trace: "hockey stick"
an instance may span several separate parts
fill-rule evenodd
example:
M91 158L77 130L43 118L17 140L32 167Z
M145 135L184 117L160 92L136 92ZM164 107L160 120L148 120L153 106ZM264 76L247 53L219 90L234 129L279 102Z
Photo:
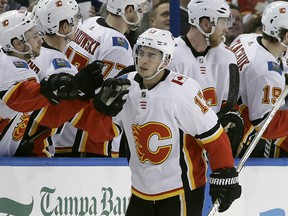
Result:
M131 72L136 71L135 65L131 65L121 70L114 78L117 78L123 75Z
M217 112L218 117L220 117L222 116L233 108L236 104L238 100L239 89L240 83L239 73L238 66L235 64L231 63L230 65L229 63L229 86L227 100L225 106L224 105L218 113Z
M25 146L27 146L31 145L34 141L36 139L45 133L49 131L50 128L49 128L45 126L41 126L41 127L38 132L32 135L33 136L28 136L26 139L21 141L14 155L15 157L26 156L20 151L22 151L24 147L25 150Z
M262 127L254 138L245 152L243 156L239 162L236 168L236 170L239 174L240 173L245 163L254 149L264 133L268 126L272 120L274 116L281 106L283 102L288 94L288 85L286 85L283 92L274 105L272 109L266 119ZM211 209L208 214L208 216L212 216L218 211L221 201L220 199L217 199L214 203Z
M45 133L47 132L52 128L49 128L45 126L41 126L41 129L36 133L31 136L30 136L25 140L21 143L21 145L30 144L32 144L34 141L36 139Z

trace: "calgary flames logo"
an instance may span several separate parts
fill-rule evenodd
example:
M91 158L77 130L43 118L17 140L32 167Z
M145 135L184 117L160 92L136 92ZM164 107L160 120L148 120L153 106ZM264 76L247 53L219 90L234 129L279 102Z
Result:
M286 13L286 8L280 8L279 11L281 13Z
M148 161L153 164L160 164L166 160L170 154L170 153L172 149L172 144L159 146L159 142L165 140L165 139L169 139L172 137L170 129L165 125L157 122L152 122L141 125L143 126L133 124L132 127L132 133L134 137L137 152L139 159L140 163L146 163L144 162ZM156 149L155 150L151 150L152 146ZM153 143L152 138L154 136L153 140L155 140ZM156 138L157 140L154 139Z
M5 27L9 25L9 20L7 19L2 22L2 26Z
M18 141L22 139L24 135L25 131L27 127L28 122L30 117L27 113L23 113L23 114L20 118L21 121L18 124L17 122L17 126L16 126L13 131L12 138L14 141Z
M55 2L56 6L57 7L61 7L63 4L64 3L60 0Z

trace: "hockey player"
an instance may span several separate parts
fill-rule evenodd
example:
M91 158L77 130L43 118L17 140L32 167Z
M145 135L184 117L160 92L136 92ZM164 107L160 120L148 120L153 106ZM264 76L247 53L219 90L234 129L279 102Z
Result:
M31 136L45 136L49 135L49 131L44 130L39 133L38 126L41 125L50 128L58 127L75 115L80 110L85 107L90 106L92 111L86 115L97 113L97 118L100 122L99 124L95 123L95 117L92 122L88 125L93 128L98 127L102 131L103 139L112 138L115 134L111 122L111 117L107 116L95 111L88 101L82 101L78 100L68 101L77 98L79 90L85 94L83 86L83 80L89 75L93 82L95 77L99 82L94 83L97 88L101 86L103 82L101 72L97 66L91 64L79 71L78 77L65 73L54 74L43 79L40 85L36 74L28 66L27 61L32 57L37 57L40 53L40 49L43 42L36 27L36 23L32 14L26 11L9 11L0 15L0 33L2 36L0 39L0 44L5 53L0 55L1 65L0 75L1 117L1 132L0 136L1 148L0 152L1 156L26 156L32 153L33 144L29 142L35 143L36 140L31 140ZM93 102L95 108L101 111L110 107L106 103L108 98L103 98L105 87L96 96ZM76 122L80 128L88 130L87 122ZM39 154L48 155L45 148L41 147L39 152L33 152ZM108 81L104 83L104 87L110 86ZM100 123L107 124L107 129ZM119 104L123 101L114 100Z
M103 61L104 65L102 72L105 79L114 77L124 68L133 64L132 51L128 41L124 35L127 30L133 26L139 25L143 14L149 11L151 7L150 1L142 0L124 0L120 1L108 0L106 8L107 6L108 15L106 19L102 17L95 17L89 18L80 26L75 35L75 39L68 44L65 52L69 59L69 61L80 69L84 66L96 60L100 60ZM106 155L110 155L111 148L108 142L102 143L96 143L90 139L91 134L89 134L85 131L78 130L70 124L66 123L55 145L57 146L56 150L63 152L64 148L70 151L73 146L73 151L72 155L80 155L76 153L89 153L93 155L97 154ZM118 157L118 146L114 148L112 157Z
M41 80L48 75L58 73L65 71L67 73L74 75L78 72L77 68L73 65L70 64L67 58L63 52L64 48L67 44L73 37L77 26L81 19L77 2L73 0L60 0L56 2L51 0L43 1L38 2L33 9L33 13L36 18L37 25L39 29L43 35L43 43L41 49L41 55L36 58L28 60L28 63L31 69L33 69L37 74L40 80Z
M204 148L208 153L211 167L213 172L210 179L210 193L213 201L221 196L220 212L225 211L235 199L240 198L241 188L238 183L238 174L235 169L229 140L218 120L216 113L207 105L200 87L196 81L184 75L166 69L174 55L175 43L172 34L166 30L151 28L139 36L133 50L136 71L126 75L131 82L127 101L122 110L114 119L116 124L126 132L129 148L129 164L132 175L132 194L127 211L126 216L165 216L169 215L178 216L182 215L201 216L204 198L204 190L206 179L206 161L203 155ZM191 142L189 137L194 137L198 142ZM225 184L217 184L221 178Z
M271 3L266 7L262 17L262 35L258 34L248 34L242 35L235 39L230 46L231 50L235 53L240 72L240 94L242 103L240 110L244 119L245 125L244 135L237 154L238 157L242 155L254 136L256 131L260 129L265 120L277 99L281 94L285 85L285 80L282 60L283 54L287 52L288 40L288 3L283 1L276 1ZM251 156L258 157L276 157L287 156L288 146L285 138L288 134L287 122L288 118L288 110L279 110L274 117L263 136L263 140L257 145L255 150ZM271 145L273 139L275 146Z
M172 70L181 72L185 75L194 79L200 84L205 98L211 107L216 113L220 111L222 105L227 100L229 80L229 64L232 63L236 64L236 60L235 56L223 43L225 34L228 30L231 21L230 18L230 9L228 4L223 0L202 0L204 1L191 0L188 5L189 22L191 26L189 31L185 36L181 36L176 39L175 57L173 59L169 67Z
M29 59L28 63L30 68L36 72L40 81L48 75L64 72L74 75L78 72L77 68L69 62L63 51L68 42L73 39L76 28L81 19L77 2L73 0L60 0L56 2L52 0L43 1L38 2L33 9L33 14L35 15L38 27L43 35L43 43L41 49L41 54L35 59ZM43 141L49 148L52 155L54 155L53 137L49 136ZM84 112L82 109L77 116L85 116ZM92 91L90 96L94 97L94 92ZM98 82L103 79L100 75ZM99 69L101 69L101 65L99 65ZM54 130L55 134L58 130ZM86 77L88 82L89 77Z
M225 34L232 23L229 6L225 0L204 0L200 1L196 0L191 0L188 5L188 20L190 24L190 29L186 35L176 38L175 58L171 61L170 69L183 74L196 80L200 85L205 98L212 109L217 113L219 113L222 107L226 105L229 89L229 64L236 64L236 59L234 54L227 48L223 42L225 41ZM232 121L238 125L238 121L243 129L242 119L239 114L235 111L229 113L229 120L225 120L225 127L227 122ZM234 142L239 143L242 136L241 132L237 134L232 134L228 133L232 145L234 146ZM233 131L233 128L229 128L230 132ZM240 127L237 131L237 132L241 131ZM234 97L238 97L237 93Z

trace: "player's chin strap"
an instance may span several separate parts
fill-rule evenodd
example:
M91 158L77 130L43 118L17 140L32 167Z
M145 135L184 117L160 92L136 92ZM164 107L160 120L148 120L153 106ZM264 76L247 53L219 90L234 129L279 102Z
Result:
M123 19L131 28L130 30L134 31L139 27L141 23L141 19L142 19L140 14L137 12L136 11L137 15L137 19L138 18L136 22L132 22L128 21L125 15L126 14L122 14L122 16L121 16Z
M142 78L147 81L154 79L152 78L154 78L162 71L166 68L167 68L171 61L171 57L169 55L165 54L166 55L163 55L162 61L153 75L147 78ZM138 66L137 65L136 63L136 70Z
M36 57L32 50L32 47L28 42L22 41L25 45L29 47L29 50L24 52L19 51L14 48L13 51L13 52L24 55L27 54L29 54L31 59L35 59Z
M62 34L58 31L57 30L56 35L60 36L61 37L66 38L66 39L75 32L76 29L75 26L71 26L71 30L72 28L71 32L70 32L67 34L66 35Z
M165 63L163 62L162 62L157 69L155 73L151 76L147 78L142 78L147 81L148 79L148 81L151 80L157 76L163 69L165 69L162 65Z
M214 32L216 28L215 24L212 24L212 27L211 32L208 33L204 32L204 31L199 25L198 23L196 26L198 30L202 33L205 38L207 45L208 46L210 46L210 34L211 36Z

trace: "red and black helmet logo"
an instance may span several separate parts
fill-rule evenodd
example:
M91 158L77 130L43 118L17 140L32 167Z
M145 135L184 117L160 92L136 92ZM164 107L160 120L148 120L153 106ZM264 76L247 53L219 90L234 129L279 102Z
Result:
M7 19L2 22L2 26L5 27L9 25L9 20Z
M59 0L55 2L56 6L57 7L61 7L63 4L64 3L60 0Z
M279 13L286 13L286 8L279 8Z

